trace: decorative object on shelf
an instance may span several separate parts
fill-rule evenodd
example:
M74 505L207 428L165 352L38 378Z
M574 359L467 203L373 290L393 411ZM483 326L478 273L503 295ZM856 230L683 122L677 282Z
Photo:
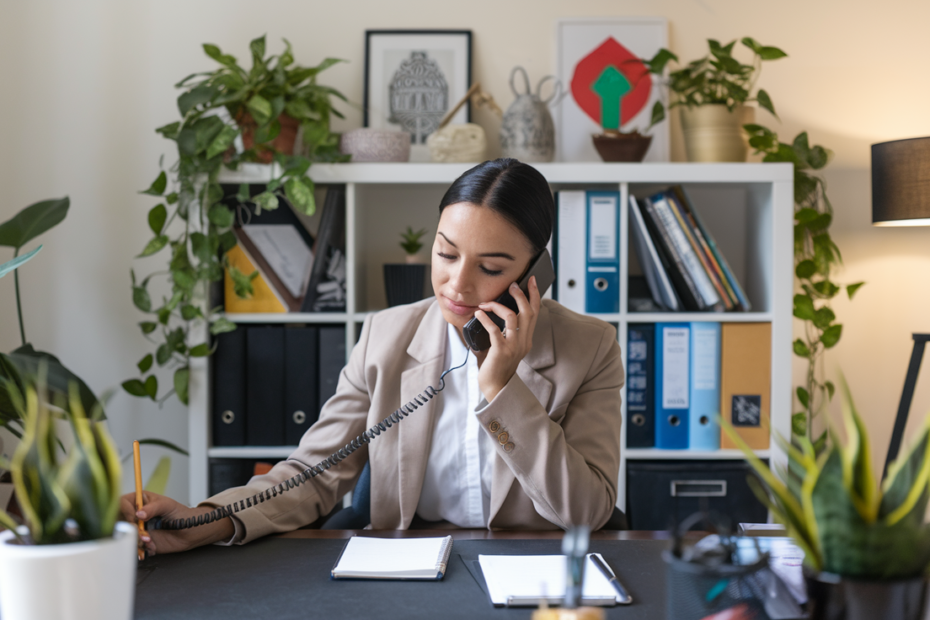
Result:
M411 137L410 133L402 131L382 130L367 128L359 128L342 134L340 141L340 151L352 157L351 162L408 162L410 155Z
M471 101L477 105L486 105L499 114L500 110L492 96L482 90L479 83L475 83L441 121L438 128L427 139L431 161L443 163L460 162L480 162L486 159L487 140L483 128L474 123L450 124L450 122L467 102Z
M752 95L764 61L776 60L788 55L778 48L762 45L750 37L744 37L740 42L753 53L751 64L743 64L733 56L736 40L724 45L713 39L708 39L710 54L692 62L671 73L667 81L674 98L668 108L680 107L686 151L689 161L706 162L745 161L748 145L743 126L754 121L754 111L744 104L756 102L777 118L773 103L765 90L759 89ZM678 62L678 57L664 47L646 61L650 72L656 75L662 75L670 61ZM665 106L660 100L653 108L653 124L665 119Z
M776 133L761 125L746 125L744 129L750 134L749 142L757 154L764 154L763 162L789 162L794 166L794 259L796 282L793 315L804 323L804 337L794 340L793 353L807 362L804 385L796 388L795 394L803 410L792 414L792 434L806 436L811 440L818 454L825 448L827 437L826 430L814 439L814 421L835 393L834 383L823 380L823 353L838 344L844 326L838 323L830 302L844 288L832 280L842 261L840 250L828 233L833 217L833 207L827 195L825 182L818 172L828 164L832 153L821 145L810 146L807 132L798 133L791 144L780 142ZM844 286L850 301L865 282L858 282Z
M419 253L423 246L421 239L427 232L426 228L415 231L409 225L406 231L401 234L402 240L399 244L406 254L406 264L383 264L387 303L389 307L416 302L423 299L423 291L428 265L419 263Z
M551 75L543 77L537 85L535 95L532 91L526 70L519 65L512 69L509 85L516 98L503 115L500 132L500 141L503 157L510 157L528 163L553 161L555 153L555 132L552 117L547 107L556 105L562 99L562 86L558 79ZM551 94L544 99L541 94L543 86L549 80L553 81ZM523 92L518 91L514 81L518 73L522 76Z
M46 404L50 397L40 379L37 384L28 384L23 391L10 391L24 423L24 431L11 463L16 496L26 523L20 526L6 511L0 511L0 524L9 529L0 535L0 612L5 620L62 617L64 609L72 618L127 620L131 617L135 581L137 539L134 525L117 522L121 490L121 470L118 452L101 421L102 409L99 404L88 414L83 407L76 382L71 384L68 396L57 400L57 405L73 432L74 444L67 455L58 454L59 443L55 433L55 420L61 413L53 413ZM48 591L51 575L55 585L52 597ZM48 368L42 368L40 377L49 373Z
M924 522L930 491L930 416L925 422L919 436L908 451L890 465L886 480L881 484L873 477L869 438L845 382L841 382L846 443L843 447L835 435L825 452L818 457L808 437L794 437L792 441L779 440L789 459L788 469L800 472L798 478L783 482L743 444L725 419L721 423L743 451L761 481L754 481L759 497L804 552L812 619L903 618L921 619L927 590L927 569L930 564L930 527Z
M161 200L148 213L148 223L154 235L137 258L152 256L170 247L166 280L171 292L159 304L151 299L148 285L157 272L138 280L131 270L133 304L151 319L139 324L144 335L156 345L155 362L173 369L172 388L159 397L157 377L151 372L153 356L148 354L138 364L142 378L125 381L122 386L132 395L163 401L175 393L182 403L188 404L190 358L208 356L210 343L191 329L206 325L212 335L235 329L235 325L204 304L209 286L228 273L244 296L252 293L252 275L237 270L224 256L237 243L232 228L236 213L223 203L224 194L217 180L223 166L234 169L242 162L274 160L276 173L262 193L251 197L248 184L241 184L237 197L240 202L252 201L259 209L276 210L281 196L307 215L315 213L314 185L307 173L312 161L347 161L338 149L338 136L330 131L330 116L343 116L331 106L331 97L346 99L334 89L316 83L318 74L340 61L329 57L315 67L296 66L289 41L280 55L266 56L265 36L251 40L252 70L244 71L232 55L223 54L216 45L204 44L204 52L222 66L213 72L193 74L176 85L184 90L177 102L182 119L155 130L178 145L178 163L163 169L145 193ZM276 151L273 141L280 133L284 114L299 121L306 155L292 155ZM235 123L249 117L255 122L252 147L238 153L233 145L239 134L247 132Z
M366 30L366 55L363 111L365 127L405 131L411 135L411 150L410 161L420 162L429 161L428 137L440 127L440 122L452 106L452 102L460 100L466 93L471 83L471 30ZM458 124L469 123L471 110L467 105L452 119Z
M560 20L558 28L558 77L571 94L556 110L555 117L558 134L556 139L557 159L561 161L596 161L602 157L606 161L669 161L669 130L667 124L654 125L650 111L662 100L664 84L652 78L650 71L641 59L652 56L667 45L667 24L665 18L616 18L604 19L581 18ZM600 140L589 137L598 129L606 135ZM631 137L616 136L622 127ZM639 159L634 159L640 149L645 152Z

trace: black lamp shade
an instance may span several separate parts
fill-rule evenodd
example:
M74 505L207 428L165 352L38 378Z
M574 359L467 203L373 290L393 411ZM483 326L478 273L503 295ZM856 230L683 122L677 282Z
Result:
M872 221L874 225L887 226L930 226L930 137L924 137L873 144L871 148L872 166Z

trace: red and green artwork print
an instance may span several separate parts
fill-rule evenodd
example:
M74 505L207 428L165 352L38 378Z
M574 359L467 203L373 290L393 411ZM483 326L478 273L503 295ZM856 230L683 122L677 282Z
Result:
M647 68L640 59L612 37L608 37L604 42L579 61L575 68L571 83L571 92L578 106L595 122L605 130L619 131L620 127L635 117L646 105L652 89L652 80Z

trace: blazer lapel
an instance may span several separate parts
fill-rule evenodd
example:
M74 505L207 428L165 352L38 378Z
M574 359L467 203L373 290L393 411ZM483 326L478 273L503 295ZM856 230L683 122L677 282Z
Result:
M542 303L533 337L533 346L531 350L518 366L517 375L529 389L544 408L549 410L549 400L553 387L551 382L537 371L555 364L551 317L546 306ZM500 510L515 480L515 476L509 466L497 455L493 465L493 476L489 512L489 525Z
M434 424L442 405L442 393L422 405L397 425L398 441L396 459L403 465L398 468L398 477L401 527L405 529L410 525L418 504L430 450ZM446 324L437 303L433 303L426 312L407 350L407 354L416 361L414 365L403 372L401 378L401 397L404 404L410 402L428 386L439 387L438 381L442 372L446 346Z

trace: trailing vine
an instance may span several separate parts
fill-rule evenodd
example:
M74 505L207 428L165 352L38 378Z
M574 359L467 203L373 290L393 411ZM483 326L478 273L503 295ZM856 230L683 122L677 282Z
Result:
M235 330L236 325L221 315L221 308L207 307L209 285L230 274L237 296L249 296L257 273L245 274L230 266L224 255L237 244L233 230L235 211L227 205L218 179L223 168L234 169L242 162L275 162L280 173L257 196L251 196L248 184L241 185L235 198L239 203L252 202L257 211L277 209L282 197L309 216L315 212L314 185L307 173L312 161L346 161L338 150L338 136L330 131L330 116L343 116L331 106L331 97L346 99L336 90L316 83L317 74L340 61L329 57L315 67L296 66L289 41L280 55L265 57L265 36L250 41L252 68L241 68L236 59L210 44L202 45L206 55L221 65L213 71L192 74L174 86L185 91L176 99L181 119L155 130L176 145L178 159L168 170L163 168L151 186L141 193L160 199L148 212L148 224L153 236L137 258L151 257L168 250L168 266L139 279L131 269L133 304L149 317L138 325L155 350L138 361L139 377L124 381L122 387L132 395L163 402L173 394L187 405L191 358L210 355L209 337L196 337L194 329L205 324L212 335ZM283 126L299 124L307 156L278 153ZM155 366L173 369L172 386L160 396ZM170 292L154 302L150 287L154 277L163 278ZM243 149L235 149L236 139L241 136Z
M788 162L794 165L794 260L796 287L793 303L793 316L804 322L804 336L793 341L793 353L807 362L804 384L796 388L795 395L802 409L792 414L792 434L812 439L818 454L826 447L827 431L814 438L814 421L835 393L836 387L831 381L823 380L823 354L839 342L843 329L831 307L831 302L844 289L850 301L864 282L859 282L843 286L834 281L835 270L843 263L840 250L830 235L829 229L833 221L833 207L827 195L825 181L819 173L828 163L833 153L819 145L811 146L806 132L799 133L791 143L780 142L776 133L760 124L744 125L750 136L749 144L768 162Z

